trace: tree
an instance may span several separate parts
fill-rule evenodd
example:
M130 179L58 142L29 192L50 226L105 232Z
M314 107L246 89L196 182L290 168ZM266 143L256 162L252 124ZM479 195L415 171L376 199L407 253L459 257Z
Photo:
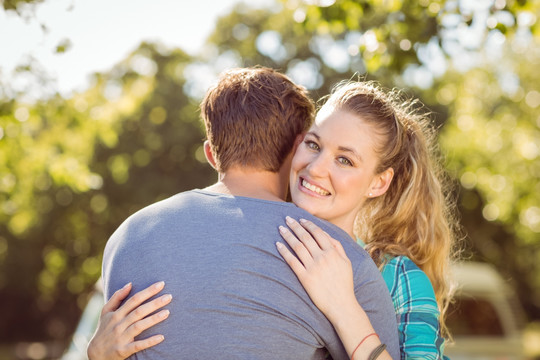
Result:
M540 181L540 116L538 110L540 103L540 94L537 89L539 78L536 70L540 63L540 41L536 40L527 44L526 48L516 42L510 42L502 47L501 57L486 59L487 66L471 69L464 74L448 73L448 80L442 82L436 93L438 100L449 105L450 117L442 135L441 142L448 155L450 168L460 180L464 189L461 199L462 210L467 213L476 212L476 223L467 223L472 245L477 258L493 263L516 283L521 300L532 317L539 318L540 290L540 268L537 261L540 257L539 245L540 239ZM494 223L496 232L481 224L486 221ZM470 217L463 217L466 223L470 221Z
M10 10L20 14L19 11L26 5L35 5L43 1L44 0L2 0L1 3L3 9L7 11Z
M4 205L0 214L0 265L2 269L0 283L2 314L3 321L0 330L4 341L14 340L65 339L72 329L88 293L100 274L102 253L106 240L125 218L142 207L186 189L207 186L213 179L213 170L205 163L202 147L203 133L198 118L197 102L184 94L184 69L192 61L191 57L179 50L161 54L154 45L143 44L133 54L106 74L95 74L95 84L89 90L70 99L57 97L34 104L24 104L8 99L4 104L0 124L3 134L0 144L0 198ZM24 321L19 318L21 314L26 314Z

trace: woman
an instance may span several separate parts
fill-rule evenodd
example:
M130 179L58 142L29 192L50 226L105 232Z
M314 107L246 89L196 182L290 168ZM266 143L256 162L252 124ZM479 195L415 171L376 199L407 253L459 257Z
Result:
M290 180L292 201L301 208L340 227L352 236L365 241L365 248L381 270L393 300L399 327L399 336L402 358L442 359L445 330L445 313L451 292L447 277L453 240L451 207L443 187L442 171L434 157L434 132L428 125L428 117L415 111L416 103L402 100L397 92L384 92L373 82L347 82L336 87L318 113L314 124L298 147L293 160ZM295 273L313 301L333 324L351 358L368 358L367 345L377 346L376 333L367 331L372 325L354 297L350 264L340 244L309 222L298 222L288 218L288 229L282 226L279 231L298 257L280 242L276 244L280 253ZM129 287L119 290L104 307L100 327L89 349L91 359L99 359L101 354L107 354L108 358L123 358L163 340L160 336L134 341L136 335L166 318L165 310L151 316L145 317L171 300L159 298L145 305L140 304L163 289L161 285L142 291L119 307L120 303L129 293ZM390 357L384 351L379 358Z
M316 121L297 150L293 159L290 182L292 200L298 206L341 227L362 244L360 238L366 241L365 248L380 268L392 296L399 326L400 348L403 359L412 358L432 359L442 358L445 330L444 314L450 297L450 286L446 277L453 243L452 207L445 195L443 172L433 157L435 140L426 116L415 111L415 102L402 101L396 92L385 93L373 83L345 83L335 89L317 115ZM341 251L339 243L320 235L314 241L308 232L316 234L312 224L307 223L307 232L297 224L293 223L288 225L296 233L296 237L285 229L282 234L300 260L293 256L286 247L278 246L280 252L296 274L314 302L334 324L353 319L350 314L340 310L355 305L338 303L337 299L346 298L345 288L335 279L343 279L345 271L337 272L341 259L324 251L322 241L333 244L337 254ZM345 335L336 328L343 342Z

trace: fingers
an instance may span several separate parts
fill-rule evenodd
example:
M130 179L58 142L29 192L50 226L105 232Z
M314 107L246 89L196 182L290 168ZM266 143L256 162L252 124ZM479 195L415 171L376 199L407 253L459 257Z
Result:
M305 272L305 268L303 264L286 248L286 246L279 242L276 242L276 246L278 251L299 279L303 278L302 277Z
M325 250L331 248L332 244L330 240L334 240L323 230L312 222L304 219L300 219L300 222L303 227L309 231L309 232L319 245L321 249Z
M109 312L115 311L120 305L123 300L128 296L130 292L132 287L132 283L131 282L127 284L122 288L116 291L111 297L107 303L103 306L102 311L102 315L103 315Z
M132 311L126 318L126 324L134 324L129 327L132 327L138 323L146 324L148 322L144 322L138 321L145 318L150 314L170 303L172 299L172 295L166 294L149 302L139 306ZM143 327L139 332L129 335L136 336L148 327ZM166 314L163 312L167 312L168 317L168 310L160 311L161 315ZM156 319L155 314L147 319L152 318ZM153 323L149 325L150 327ZM140 326L138 324L137 328Z
M136 352L156 345L164 340L163 335L155 335L146 339L134 341L137 335L163 321L169 317L169 310L159 310L164 306L170 303L173 297L169 294L163 295L146 302L164 288L164 282L158 282L136 293L122 305L118 307L119 303L126 298L132 289L132 285L128 284L114 294L104 308L96 331L88 347L88 357L94 359L124 359Z
M300 219L301 225L311 233L317 242L321 249L326 250L334 249L341 257L349 259L341 243L337 240L333 238L327 233L319 227L312 222L304 219Z
M160 343L164 340L164 336L162 335L155 335L146 339L135 341L126 346L125 352L125 356L128 357L139 351L149 348L156 345Z
M308 250L303 242L300 241L295 234L294 234L288 229L283 226L280 226L279 229L280 234L294 252L296 254L296 258L288 249L285 248L286 252L291 254L292 257L296 259L297 256L303 266L303 267L307 267L313 259L313 255ZM288 263L287 259L285 259Z
M345 251L341 243L333 238L318 226L308 220L300 219L300 224L294 219L287 217L286 220L287 224L293 232L290 231L284 227L280 227L280 233L301 261L306 268L310 263L308 262L312 260L326 252L332 253L335 250L343 259L348 259Z
M130 326L126 330L126 336L132 339L146 330L163 321L168 318L169 314L170 314L169 310L162 310L154 314L144 318L135 322Z
M138 292L134 295L121 306L118 310L118 316L125 317L132 311L147 300L161 291L164 287L164 282L160 281Z
M301 225L295 220L287 216L286 218L286 222L289 227L294 233L295 237L301 242L314 258L321 250L321 248L310 232L309 232ZM296 248L291 246L295 252ZM297 255L301 255L297 253Z
M331 244L333 247L342 257L347 258L348 258L344 249L341 243L337 240L330 237L329 239Z

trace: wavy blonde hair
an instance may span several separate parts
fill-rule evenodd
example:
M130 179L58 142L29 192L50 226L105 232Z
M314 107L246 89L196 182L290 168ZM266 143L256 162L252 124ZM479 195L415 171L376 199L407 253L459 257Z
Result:
M405 255L424 271L432 283L440 312L441 333L446 337L450 337L445 321L446 311L453 294L453 286L449 278L450 264L455 255L455 242L457 226L455 204L450 186L452 184L444 171L436 139L436 134L427 113L420 113L419 101L405 99L401 92L395 90L385 91L374 81L347 81L337 85L323 105L351 112L372 126L381 141L375 150L379 158L378 165L375 171L378 175L390 167L394 172L393 179L386 193L378 197L368 198L356 218L354 233L366 242L366 249L378 266L382 267L385 263L387 255L394 256Z

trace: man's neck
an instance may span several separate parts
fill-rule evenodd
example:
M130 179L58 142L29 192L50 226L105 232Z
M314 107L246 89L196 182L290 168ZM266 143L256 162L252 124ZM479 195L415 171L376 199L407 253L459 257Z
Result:
M283 174L254 169L236 168L231 169L224 173L220 173L218 182L206 188L206 190L219 193L228 194L235 196L241 196L274 201L284 201L286 196L288 179L284 178Z

